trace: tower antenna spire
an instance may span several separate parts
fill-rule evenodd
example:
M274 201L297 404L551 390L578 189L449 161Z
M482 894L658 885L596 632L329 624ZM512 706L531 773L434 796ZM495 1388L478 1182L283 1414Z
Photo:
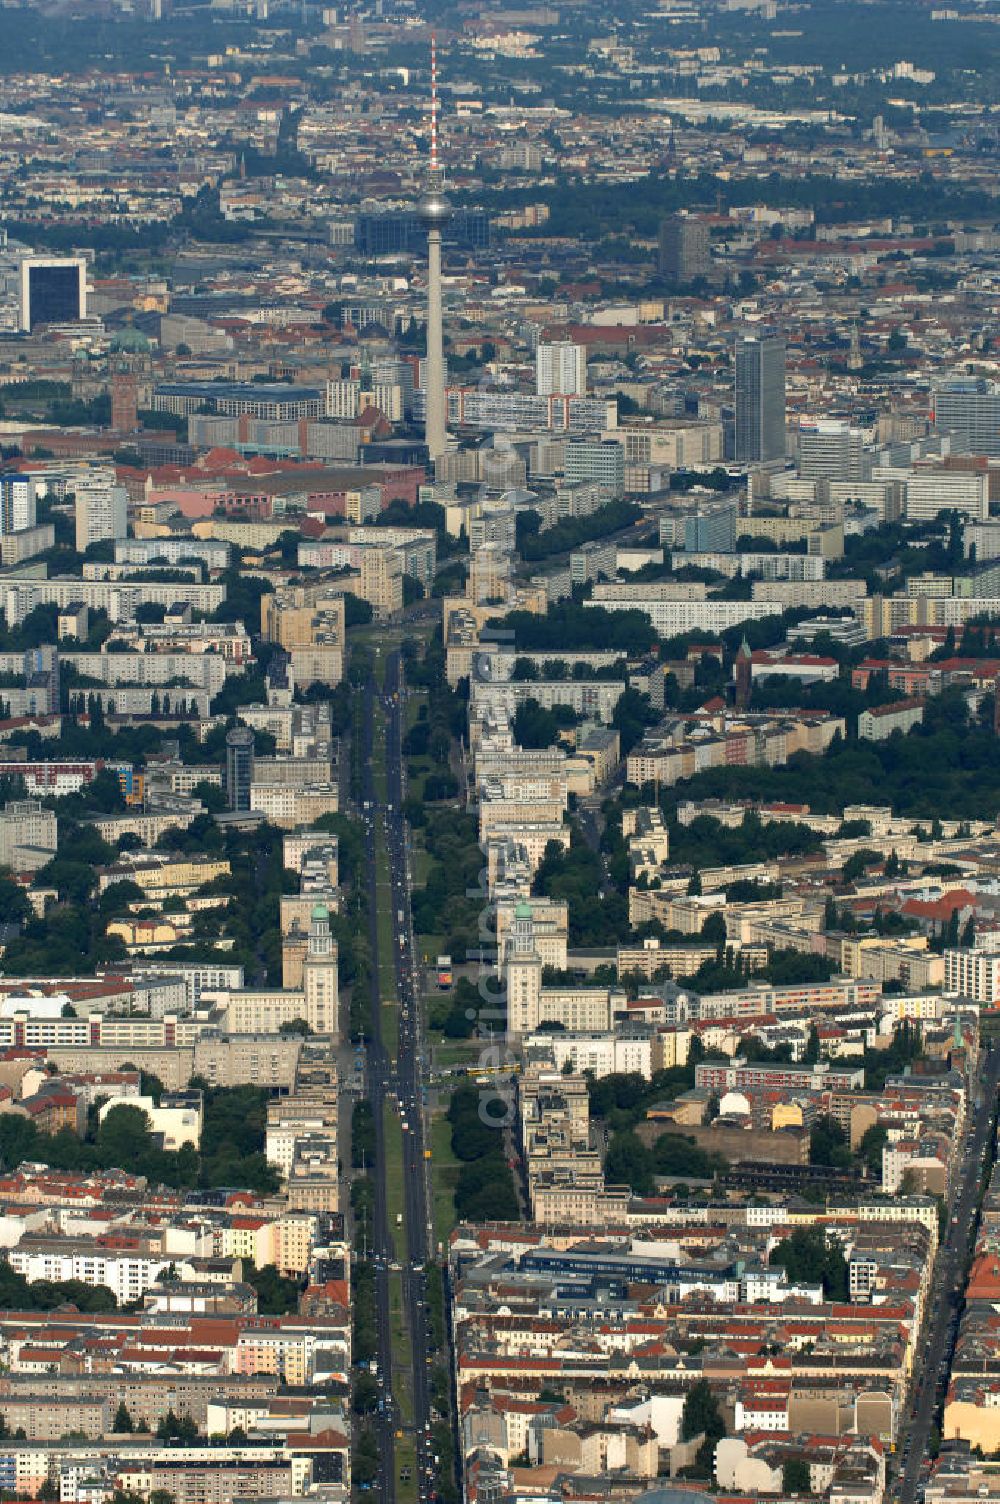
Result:
M429 460L433 463L441 458L447 446L447 418L444 376L441 265L442 229L452 216L451 207L444 195L444 174L439 160L437 66L436 35L431 34L431 139L429 168L424 195L418 205L418 214L427 231L428 262L426 348L424 387L425 395L425 436Z
M431 39L431 128L430 171L435 174L439 171L438 146L438 107L437 72L436 35L432 32Z

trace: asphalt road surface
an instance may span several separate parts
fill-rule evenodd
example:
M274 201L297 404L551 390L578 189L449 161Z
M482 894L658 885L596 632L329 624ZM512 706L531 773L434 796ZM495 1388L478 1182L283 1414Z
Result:
M406 824L402 809L405 796L402 747L405 697L402 657L397 651L388 657L385 679L387 798L385 826L392 885L393 925L397 1004L399 1008L398 1051L394 1081L402 1126L405 1245L396 1252L403 1265L403 1294L413 1354L413 1415L418 1471L418 1499L429 1500L434 1494L433 1448L430 1437L431 1411L428 1376L431 1351L428 1332L424 1266L433 1255L432 1230L429 1221L428 1163L425 1157L423 1040L419 973L413 941L411 906L411 877Z
M412 934L411 883L406 823L401 809L404 801L402 742L405 697L400 653L388 655L383 691L370 679L364 690L364 713L362 806L368 874L371 969L371 1036L366 1059L367 1092L373 1111L376 1142L374 1240L373 1258L376 1266L377 1336L380 1400L375 1422L381 1464L375 1492L384 1504L394 1504L398 1480L394 1436L401 1423L393 1397L393 1361L390 1310L390 1270L400 1265L406 1321L413 1351L412 1396L418 1499L426 1504L436 1495L429 1384L430 1348L425 1297L425 1264L433 1255L425 1148L423 1087L424 1056L419 979ZM391 1060L381 1035L382 995L389 979L380 977L377 926L376 833L381 826L389 859L396 1004L399 1010L397 1060ZM385 1165L384 1105L400 1117L403 1151L404 1227L389 1226ZM387 788L385 804L378 802L373 770L374 710L380 692L385 713Z
M375 1140L373 1249L369 1251L375 1265L379 1407L373 1419L378 1443L380 1466L376 1491L383 1504L394 1504L396 1479L392 1395L392 1352L389 1283L389 1266L393 1257L393 1244L389 1225L385 1171L384 1103L390 1087L391 1067L381 1036L381 1005L376 907L377 899L375 844L375 795L373 756L375 685L369 681L364 690L362 791L368 883L368 910L371 959L371 1033L366 1055L366 1085L373 1112Z
M946 1388L959 1318L961 1293L966 1282L978 1191L984 1173L991 1166L994 1149L992 1128L1000 1070L1000 1049L992 1049L983 1055L979 1084L972 1096L981 1103L971 1111L946 1229L939 1251L934 1280L927 1307L929 1316L924 1345L915 1360L916 1384L911 1410L903 1422L899 1477L892 1495L897 1504L914 1504L922 1490L929 1463L928 1439Z

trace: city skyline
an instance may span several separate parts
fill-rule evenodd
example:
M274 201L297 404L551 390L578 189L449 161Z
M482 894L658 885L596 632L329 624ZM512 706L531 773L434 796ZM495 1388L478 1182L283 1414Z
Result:
M660 8L437 6L390 0L340 10L289 0L29 0L0 9L0 1220L0 1490L19 1504L1000 1504L1000 1048L1000 227L995 186L1000 33L978 0L930 10L913 0L675 0Z

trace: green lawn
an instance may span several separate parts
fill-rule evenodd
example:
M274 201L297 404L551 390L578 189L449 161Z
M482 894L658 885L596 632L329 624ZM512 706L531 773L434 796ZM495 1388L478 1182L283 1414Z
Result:
M407 1257L403 1176L402 1130L397 1111L391 1103L387 1101L383 1105L385 1144L385 1172L387 1205L390 1233L394 1241L396 1258L402 1261ZM403 1216L403 1223L398 1225L396 1216Z
M411 1433L406 1433L400 1436L398 1432L395 1447L396 1471L395 1498L398 1504L416 1504L418 1486L415 1439ZM409 1478L403 1477L408 1468Z
M434 864L434 860L426 850L418 832L414 832L411 854L412 875L414 887L423 887L426 883Z
M471 1040L454 1040L428 1032L428 1038L433 1047L433 1061L436 1069L448 1069L457 1066L470 1066L476 1063L483 1048L483 1041Z
M399 1408L399 1419L403 1426L411 1426L413 1419L412 1391L413 1375L412 1346L404 1303L401 1272L391 1272L389 1283L390 1320L393 1362L393 1392Z
M395 983L395 939L392 910L393 897L388 855L380 826L376 833L375 855L376 865L376 926L378 941L378 958L380 993L382 1008L381 1023L383 1041L391 1057L395 1058L398 1051L398 1013Z
M426 964L433 967L438 956L443 953L444 939L443 933L418 933L415 937L415 942L420 958Z
M427 700L426 690L415 691L409 691L405 706L404 731L408 730L419 720L421 707L425 705Z
M373 761L373 770L376 798L383 805L387 799L386 738L385 716L380 702L376 701L373 713L373 741L372 745Z
M456 1221L454 1193L459 1171L459 1163L452 1152L450 1126L443 1112L435 1114L432 1120L430 1136L431 1154L433 1221L435 1241L447 1245L447 1239Z

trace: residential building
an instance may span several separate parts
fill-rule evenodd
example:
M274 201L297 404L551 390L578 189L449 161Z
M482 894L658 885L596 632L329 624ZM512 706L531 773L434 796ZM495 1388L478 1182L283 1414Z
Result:
M924 714L924 701L920 699L906 699L890 704L864 710L858 716L858 738L878 741L886 740L896 732L905 734L915 726L922 723Z
M84 553L90 545L101 541L122 539L126 536L128 493L124 486L96 478L77 481L75 493L75 544L78 552Z
M35 871L57 854L57 817L51 810L43 807L39 800L22 800L9 803L0 812L0 866L18 872Z
M660 223L658 242L658 271L672 283L683 285L708 276L711 269L710 238L707 224L703 220L682 212L668 217Z
M586 378L587 356L585 347L566 341L554 343L539 343L536 353L536 395L547 397L554 394L562 395L586 396Z
M36 527L36 482L32 476L18 473L0 474L0 536L4 537Z

